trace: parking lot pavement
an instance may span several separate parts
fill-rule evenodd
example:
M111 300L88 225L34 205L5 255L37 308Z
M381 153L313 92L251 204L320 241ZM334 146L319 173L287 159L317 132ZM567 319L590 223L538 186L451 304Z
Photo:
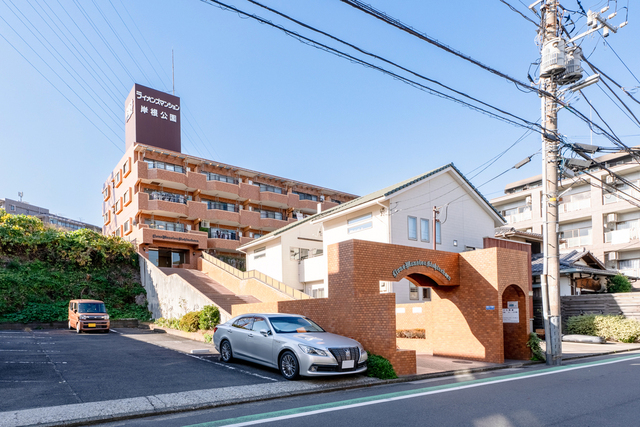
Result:
M284 380L277 371L249 364L238 364L228 365L218 362L218 355L192 355L131 338L124 334L77 333L66 330L49 330L45 331L0 331L0 412L24 409L137 397L225 387L272 383Z

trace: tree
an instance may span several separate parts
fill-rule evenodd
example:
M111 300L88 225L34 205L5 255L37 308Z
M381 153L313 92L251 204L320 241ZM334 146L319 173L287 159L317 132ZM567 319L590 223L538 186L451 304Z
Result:
M621 274L617 274L617 275L607 280L607 293L612 293L631 292L632 286L628 278Z

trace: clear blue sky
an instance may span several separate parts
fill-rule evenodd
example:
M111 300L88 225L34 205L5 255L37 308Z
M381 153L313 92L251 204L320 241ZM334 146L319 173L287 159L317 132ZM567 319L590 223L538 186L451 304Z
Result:
M425 93L374 70L350 62L304 44L275 29L195 0L150 0L52 1L3 0L0 4L0 83L4 100L0 105L1 156L0 197L17 198L18 191L24 191L24 200L63 215L101 225L101 186L124 151L124 100L134 82L171 92L171 50L175 50L175 90L182 103L183 152L267 173L362 195L453 161L466 175L513 144L526 130L496 120L449 101ZM502 79L337 1L264 0L264 4L427 76L534 122L540 117L540 101L535 93L524 93ZM478 2L393 1L369 0L372 5L411 26L507 74L526 82L529 65L539 58L535 27L498 0ZM640 128L621 112L596 85L584 91L626 145L640 145ZM583 49L590 60L626 88L640 85L598 35L584 39ZM628 26L606 39L635 75L640 77L638 8L631 5ZM479 186L540 149L540 135L534 132L471 182ZM525 168L508 172L480 189L489 198L499 196L505 184L540 173L541 163L539 154ZM234 0L234 5L345 51L354 52L244 1ZM575 142L590 142L589 128L561 110L560 131ZM582 0L584 8L601 9L607 2ZM509 2L532 19L538 20L519 0ZM584 100L574 98L573 105L589 116L589 108ZM623 94L619 95L639 116L640 106ZM595 134L594 143L611 147L611 143ZM569 9L578 8L575 0L562 3ZM624 20L624 9L612 22L618 24Z

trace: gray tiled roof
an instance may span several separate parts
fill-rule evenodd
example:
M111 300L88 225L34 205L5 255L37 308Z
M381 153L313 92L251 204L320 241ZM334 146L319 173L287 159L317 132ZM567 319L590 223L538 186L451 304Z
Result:
M322 218L383 197L387 197L401 190L449 168L453 169L477 194L496 215L504 221L502 216L467 178L457 169L453 163L450 163L441 167L382 189L361 197L346 202L322 212L282 227L247 244L252 244L274 237L307 222L314 221Z
M593 274L609 276L614 276L619 273L615 270L599 269L575 263L588 255L592 256L590 252L581 252L575 250L564 254L560 254L560 274L566 274L582 272L588 274ZM543 270L543 254L534 254L532 257L532 275L537 276L541 275Z

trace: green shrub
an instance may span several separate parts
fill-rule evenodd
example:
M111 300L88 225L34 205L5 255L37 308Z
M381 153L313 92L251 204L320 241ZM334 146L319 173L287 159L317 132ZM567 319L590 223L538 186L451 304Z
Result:
M390 362L382 356L374 355L368 352L367 371L367 375L370 377L375 377L381 379L393 379L398 378Z
M546 361L546 355L542 350L540 344L542 340L538 336L538 335L534 333L529 333L529 339L527 343L527 347L531 349L532 353L532 357L531 360L536 361Z
M616 293L631 292L632 286L629 280L626 276L621 274L617 274L617 275L607 280L607 293Z
M200 313L199 322L199 328L202 330L208 330L213 328L220 323L220 313L218 307L211 305L209 305L204 307Z
M180 320L179 325L180 330L187 332L195 332L199 329L200 315L201 311L192 311L194 312L189 312L184 315Z
M623 316L609 315L600 315L589 314L585 315L575 316L567 318L567 329L570 334L578 334L596 336L627 343L636 342L640 337L640 322L632 319L628 319Z
M155 324L161 327L169 328L179 330L180 328L180 319L172 318L159 318L154 321L154 325Z
M424 339L426 338L426 334L425 329L403 329L401 330L396 330L396 337L399 338L420 339Z
M213 336L214 335L205 333L203 336L204 338L204 342L207 343L212 343L213 337Z
M64 301L54 303L27 303L22 310L12 314L4 315L2 321L14 323L25 323L42 322L46 323L58 321L66 321L68 318L68 302Z

